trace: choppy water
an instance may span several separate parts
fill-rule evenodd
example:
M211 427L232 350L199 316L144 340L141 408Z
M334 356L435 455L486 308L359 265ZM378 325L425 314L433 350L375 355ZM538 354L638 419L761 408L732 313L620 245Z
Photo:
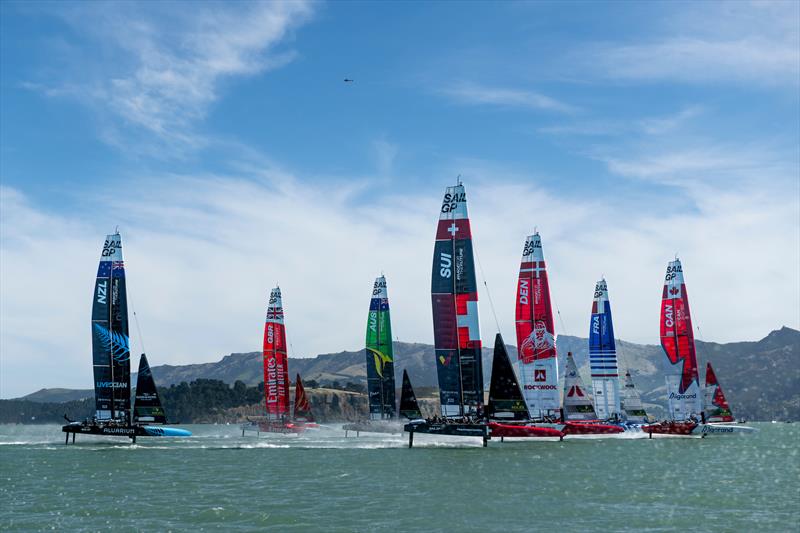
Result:
M674 531L800 531L800 424L756 424L761 430L757 435L700 439L592 439L557 442L494 442L485 450L477 440L415 435L415 449L407 449L405 436L373 435L346 439L337 426L299 436L242 437L237 426L187 426L196 435L185 439L141 438L136 446L123 439L79 436L77 445L64 446L59 426L0 426L0 530L133 530L416 531Z

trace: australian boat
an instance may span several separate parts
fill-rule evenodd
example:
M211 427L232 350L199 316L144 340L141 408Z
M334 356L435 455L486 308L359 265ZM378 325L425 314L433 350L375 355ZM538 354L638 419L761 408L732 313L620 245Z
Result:
M133 413L131 408L130 367L130 349L126 281L120 233L106 236L97 273L92 308L92 336L95 413L92 418L82 421L72 421L65 416L69 423L62 427L65 437L65 443L69 443L70 435L74 444L76 434L129 437L134 443L139 436L191 436L190 431L164 426L166 419L146 356L141 355Z

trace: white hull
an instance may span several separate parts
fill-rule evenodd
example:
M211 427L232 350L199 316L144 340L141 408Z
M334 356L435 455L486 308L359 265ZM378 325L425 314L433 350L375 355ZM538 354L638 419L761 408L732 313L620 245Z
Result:
M705 424L700 424L692 430L692 435L706 436L709 435L726 435L747 434L754 433L758 431L756 428L733 423L709 423Z

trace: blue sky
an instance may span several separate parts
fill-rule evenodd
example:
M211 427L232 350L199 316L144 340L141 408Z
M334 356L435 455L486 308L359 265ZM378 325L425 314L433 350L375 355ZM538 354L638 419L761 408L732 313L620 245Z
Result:
M121 226L132 294L154 364L211 361L228 352L258 350L266 295L276 281L284 288L289 333L297 356L356 348L362 343L364 315L373 276L386 271L396 333L401 339L430 342L429 270L437 207L444 187L461 174L467 187L477 249L505 336L513 339L513 290L522 243L535 226L541 231L563 333L584 335L593 284L602 273L607 277L620 337L656 344L661 273L676 252L683 260L695 317L707 341L756 340L780 325L800 326L800 36L800 5L795 2L533 3L127 3L0 3L0 176L2 191L0 342L0 397L18 396L44 386L89 386L89 295L103 235ZM497 329L482 293L482 330L486 339ZM28 377L44 363L53 371Z

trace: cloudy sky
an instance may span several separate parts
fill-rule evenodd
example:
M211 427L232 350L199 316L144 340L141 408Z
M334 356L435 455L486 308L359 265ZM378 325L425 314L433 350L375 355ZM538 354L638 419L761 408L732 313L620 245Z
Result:
M0 290L0 397L14 397L45 387L91 387L90 299L103 238L118 226L123 238L131 306L139 318L142 336L130 325L135 353L145 344L152 364L217 361L225 353L259 350L268 290L278 282L283 290L289 337L295 357L361 347L373 277L387 274L395 335L401 340L431 342L430 276L434 231L443 190L460 174L466 186L481 281L481 325L485 343L496 331L489 295L506 338L513 339L513 296L524 237L538 228L548 260L559 333L585 336L595 280L606 276L620 338L657 344L660 291L665 264L677 254L682 258L695 322L704 341L757 340L781 325L800 328L800 6L797 2L535 3L88 3L0 2Z

